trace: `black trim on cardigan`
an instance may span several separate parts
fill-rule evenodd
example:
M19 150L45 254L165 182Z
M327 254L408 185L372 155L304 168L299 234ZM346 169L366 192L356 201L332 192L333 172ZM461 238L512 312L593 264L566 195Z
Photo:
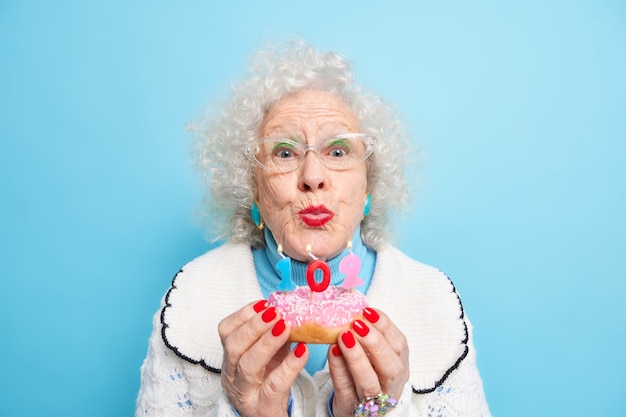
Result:
M170 288L166 294L164 302L165 304L161 311L160 319L162 326L161 331L161 335L164 342L167 347L171 350L178 356L184 360L194 364L200 364L204 368L213 373L221 374L221 369L212 367L207 364L204 360L195 360L187 356L180 352L178 348L169 342L166 335L166 330L169 326L165 321L164 315L167 308L172 306L169 301L169 297L171 292L177 288L175 283L178 276L183 270L181 269L174 277Z
M452 290L455 294L457 298L460 308L461 312L459 318L463 321L465 337L462 342L465 346L464 351L454 364L454 365L447 370L444 374L441 379L436 382L433 388L418 390L413 387L411 387L414 394L425 394L430 393L434 391L443 384L448 377L452 372L458 368L461 363L467 356L469 352L469 348L467 345L469 341L469 333L465 316L463 304L453 282L447 274L440 270L440 271L448 280L452 286Z

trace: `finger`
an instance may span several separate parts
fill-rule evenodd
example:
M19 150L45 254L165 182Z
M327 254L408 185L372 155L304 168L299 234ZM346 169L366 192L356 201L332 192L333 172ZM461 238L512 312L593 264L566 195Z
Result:
M394 352L404 360L408 360L408 350L406 338L402 332L395 325L383 311L370 307L366 307L363 312L364 319L372 326L369 326L377 329L381 333L391 346Z
M272 361L280 362L272 370L263 377L258 385L247 386L243 384L242 373L237 377L239 385L228 386L231 400L241 415L283 415L287 407L291 387L298 375L304 367L309 356L306 345L300 343L291 352L289 349L290 343L286 341Z
M352 331L348 330L341 334L338 341L342 354L347 364L348 369L354 382L356 394L362 398L379 395L381 388L378 377L364 349L356 339Z
M352 325L355 335L360 345L366 353L377 375L382 392L391 394L395 398L401 393L405 383L408 379L408 361L403 360L404 355L396 353L387 339L384 334L374 327L370 328L366 323L360 320L356 320ZM408 347L405 346L405 351L408 352Z
M263 335L269 332L279 319L278 315L275 309L271 307L260 313L257 313L237 327L229 334L224 336L222 343L224 348L224 357L223 370L228 374L234 374L241 358L256 343L261 339ZM232 317L232 322L248 315L244 312L245 308L234 314L238 317Z
M265 300L259 300L248 304L242 308L223 319L218 325L218 333L222 341L236 329L240 327L255 315L265 310L270 304Z
M341 403L354 404L358 403L359 401L356 395L356 389L352 375L342 355L340 347L336 344L329 346L327 357L331 377L333 384L336 399Z
M289 392L295 380L306 364L309 357L309 349L305 343L297 343L294 347L279 365L271 372L267 375L261 388L261 396L269 401L277 399L284 398L285 394Z
M218 332L221 332L222 342L228 353L233 353L238 351L242 353L246 351L265 333L271 328L278 319L278 314L275 308L271 307L257 313L253 310L254 305L249 305L225 319L218 326Z
M266 366L265 371L267 375L280 365L290 352L290 343L285 343L272 358Z
M290 332L288 326L283 319L278 318L272 308L268 308L265 313L261 315L261 320L268 319L272 314L276 317L267 324L272 324L272 327L259 337L242 355L236 366L235 385L243 392L256 389L262 385L268 373L277 367L277 363L285 354L278 354L284 347L287 344ZM251 320L252 323L258 319L256 317Z

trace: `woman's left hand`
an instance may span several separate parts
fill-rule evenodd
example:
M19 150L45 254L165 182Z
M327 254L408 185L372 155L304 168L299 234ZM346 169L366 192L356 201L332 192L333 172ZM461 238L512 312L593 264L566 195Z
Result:
M369 307L364 310L364 320L356 320L352 325L352 329L341 334L336 345L332 345L329 350L328 357L329 368L335 392L332 406L335 417L352 416L352 412L356 404L368 397L374 397L382 393L387 394L392 398L399 399L405 385L409 377L408 344L404 335L383 312Z

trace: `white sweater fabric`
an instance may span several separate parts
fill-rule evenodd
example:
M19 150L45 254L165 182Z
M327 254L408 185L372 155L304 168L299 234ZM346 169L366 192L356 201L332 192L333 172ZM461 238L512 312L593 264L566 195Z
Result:
M250 302L264 298L256 276L250 247L244 245L227 243L203 255L184 266L176 276L162 303L162 307L154 317L154 329L149 341L148 353L141 369L141 385L137 401L136 416L164 417L179 416L207 417L214 416L238 416L221 386L220 375L223 353L217 330L218 323L228 315ZM476 362L471 326L464 313L460 299L452 283L441 271L410 259L391 245L377 253L377 262L371 284L366 296L369 305L385 312L407 337L410 353L410 376L397 407L389 414L400 416L480 417L490 416ZM329 416L328 402L334 390L327 366L311 376L303 369L291 389L292 406L291 417Z

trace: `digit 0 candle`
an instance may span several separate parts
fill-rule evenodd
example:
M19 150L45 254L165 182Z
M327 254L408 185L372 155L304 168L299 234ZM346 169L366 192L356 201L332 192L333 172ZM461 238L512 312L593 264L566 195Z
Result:
M307 283L311 290L315 292L322 292L326 290L330 284L330 269L327 263L319 259L315 259L309 264L307 268L306 275ZM323 275L322 281L318 283L315 279L315 270L321 270Z

